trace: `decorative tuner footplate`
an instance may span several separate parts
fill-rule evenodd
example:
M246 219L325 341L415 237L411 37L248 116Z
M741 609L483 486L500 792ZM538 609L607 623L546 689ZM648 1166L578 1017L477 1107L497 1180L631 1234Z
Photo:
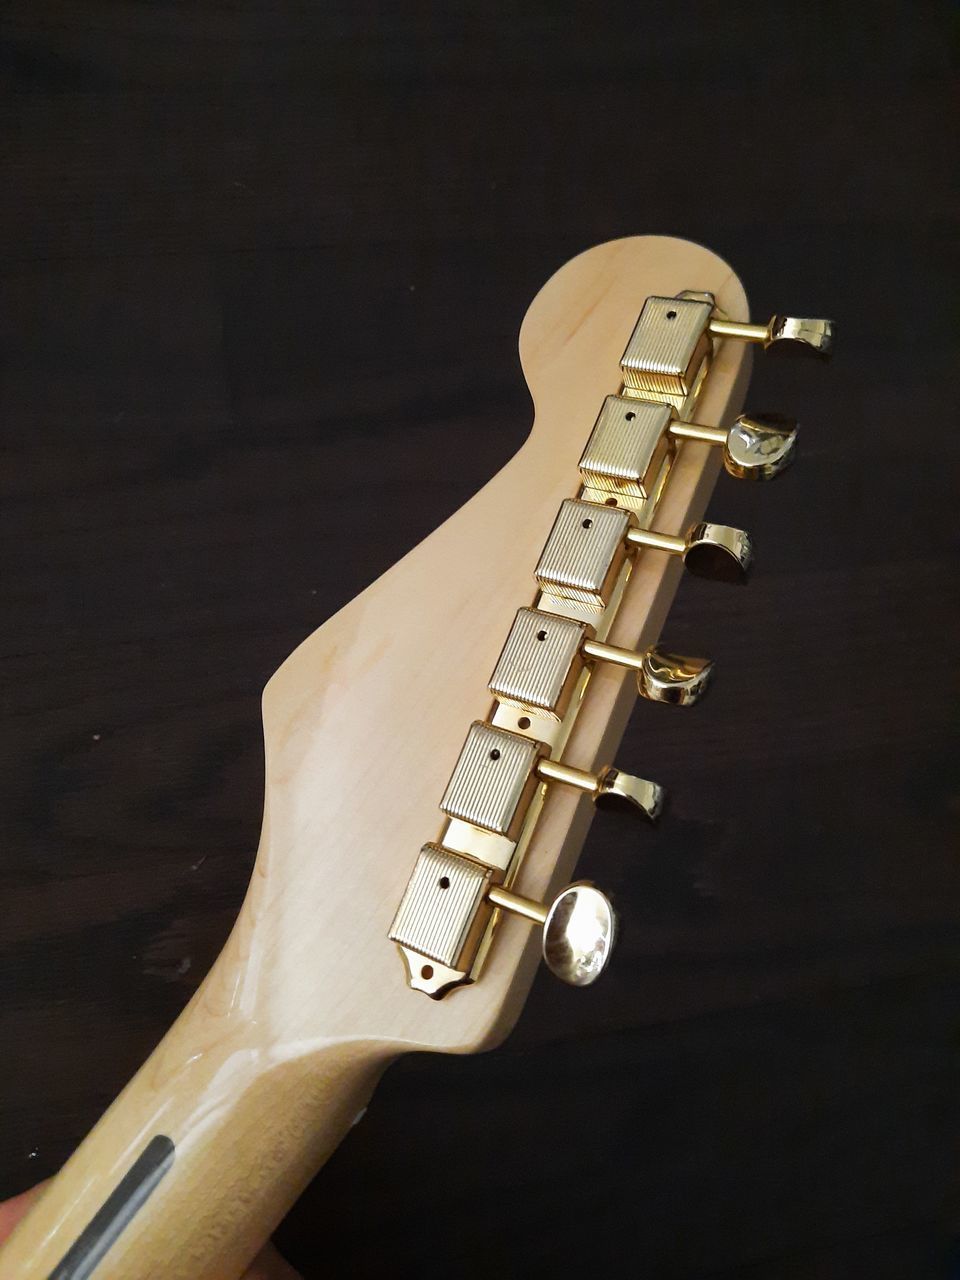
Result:
M636 650L607 643L636 557L663 554L677 556L693 574L733 582L745 582L753 557L748 533L704 521L678 535L654 528L654 517L682 442L692 440L719 446L727 472L740 479L771 479L793 460L797 427L788 418L740 416L728 430L696 423L697 400L709 372L716 342L734 340L827 357L834 343L832 322L776 316L766 325L738 324L717 313L713 296L689 290L673 298L648 297L621 360L622 386L604 400L579 462L581 488L562 504L532 575L538 590L532 603L521 602L487 686L495 702L486 720L471 725L439 807L446 820L438 841L423 845L389 933L404 957L410 986L435 998L478 978L501 912L514 913L542 926L543 958L555 975L577 987L591 984L605 968L617 932L613 908L602 892L584 881L570 886L549 906L521 896L512 888L544 805L555 787L575 787L599 805L617 805L655 822L664 804L662 787L607 764L593 771L575 768L560 759L598 663L633 671L640 695L652 701L692 706L703 695L713 670L708 659L679 656L657 646Z

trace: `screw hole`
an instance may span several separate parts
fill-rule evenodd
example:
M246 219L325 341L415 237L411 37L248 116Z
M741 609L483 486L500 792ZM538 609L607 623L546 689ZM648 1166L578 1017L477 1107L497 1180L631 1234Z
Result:
M540 630L536 637L538 641L542 642L546 640L547 636L547 632L544 630Z
M496 761L500 759L501 753L499 749L495 748L490 751L489 756L490 760Z
M582 521L582 527L585 529L589 529L592 527L593 523L592 519L587 518Z
M420 972L422 978L428 980L432 978L434 974L434 968L430 965L423 965Z
M524 730L529 729L531 722L529 718L524 716L519 718L518 723L518 727Z
M672 320L676 318L677 314L676 310L671 310L666 313L666 320Z
M616 497L611 497L605 500L605 505L612 506L618 506L618 501Z
M636 415L634 411L630 411L625 414L625 418L627 421L631 421L635 419Z
M441 890L447 890L450 886L450 882L449 877L443 876L438 880L438 885Z

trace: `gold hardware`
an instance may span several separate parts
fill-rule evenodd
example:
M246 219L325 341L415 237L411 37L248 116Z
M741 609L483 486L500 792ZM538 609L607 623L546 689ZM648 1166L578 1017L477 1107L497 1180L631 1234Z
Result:
M536 772L541 779L573 787L588 793L598 807L622 807L638 811L651 822L656 821L662 812L665 795L663 788L654 782L625 773L611 766L595 774L543 757L537 761Z
M674 297L648 297L621 359L623 382L619 394L606 396L580 460L581 493L562 503L535 570L540 592L533 607L519 609L488 684L496 702L490 722L473 723L440 805L448 819L439 844L424 845L390 931L406 961L410 986L435 997L478 976L502 909L542 925L544 961L563 980L582 986L594 981L606 964L616 927L610 902L589 883L572 884L548 908L509 889L531 838L551 783L570 786L590 795L596 805L623 804L653 820L662 811L664 792L656 783L608 767L592 773L550 757L562 753L589 685L592 662L606 662L634 672L640 694L653 701L692 706L703 694L712 675L711 661L677 655L656 646L637 652L606 643L633 568L632 551L639 548L680 556L689 571L707 578L743 582L752 562L752 543L746 531L706 521L693 525L680 537L649 528L682 441L693 440L721 447L725 469L739 479L771 479L788 466L795 453L797 423L777 415L739 416L728 430L690 421L719 340L731 339L827 357L833 344L832 321L774 316L766 326L733 322L717 311L714 295L687 290Z
M487 902L542 927L542 957L551 972L567 984L580 987L592 984L604 972L616 939L616 917L609 899L590 882L580 881L569 886L561 892L549 907L497 885L490 886Z
M411 985L436 997L465 978L474 966L482 937L495 907L517 915L543 927L543 959L554 974L574 986L591 984L605 968L617 929L610 900L588 882L579 882L562 891L549 907L493 883L491 870L433 843L423 846L388 936L400 945L408 966Z
M684 397L691 392L701 365L712 350L708 329L713 302L691 298L653 297L647 298L620 362L625 387L636 391L672 397Z
M562 719L582 668L577 659L587 628L582 622L528 608L519 610L489 682L489 690L496 698L529 711L545 713L555 719Z
M674 420L669 427L670 434L677 439L690 439L722 446L725 469L736 478L766 480L775 477L791 463L795 454L797 425L794 420L778 415L769 414L760 416L740 415L729 430Z
M546 758L544 745L529 738L482 722L473 722L440 806L450 818L469 823L510 840L516 840L538 780L573 786L590 794L595 801L621 798L653 820L658 816L663 804L663 790L656 784L608 769L595 774ZM622 780L617 784L614 774Z
M543 745L523 736L477 721L472 724L440 805L442 811L452 818L467 822L513 841L517 839L525 812L537 783L533 769L538 756L545 749Z
M684 657L653 646L644 651L637 652L593 640L586 640L581 649L585 656L635 670L639 694L650 701L684 706L696 703L707 689L714 665L709 659Z
M714 314L715 305L712 297L688 291L674 298L652 297L647 299L621 360L622 377L627 391L670 399L678 407L678 401L692 393L712 351L714 339L732 339L756 343L774 351L793 352L827 358L832 352L834 326L831 320L774 315L766 325L735 322Z
M622 396L607 396L579 465L582 477L591 499L601 503L609 500L606 495L628 500L649 498L653 481L660 475L665 457L672 451L674 440L694 440L722 447L725 469L736 478L767 480L777 475L791 463L795 451L797 423L781 415L739 416L729 430L676 419L670 404L640 401Z
M766 349L782 350L827 359L832 354L834 323L829 319L802 318L774 315L766 325L738 323L718 318L711 318L708 331L715 337L728 338L760 344Z
M490 692L501 702L558 720L563 717L582 670L585 658L606 662L635 671L639 693L649 700L691 706L704 693L713 665L706 659L680 657L655 647L638 652L595 640L585 623L525 607L519 610L489 683Z
M604 608L610 599L625 554L624 539L631 518L628 513L617 508L567 499L562 504L536 567L535 576L542 590L554 596L579 602L598 610Z
M469 967L489 916L489 908L485 908L485 896L494 871L467 858L456 855L436 844L428 843L422 849L390 929L389 938L450 970L462 970ZM419 977L429 980L433 973L421 973Z
M753 557L752 542L746 531L708 522L700 522L689 529L685 537L676 537L651 530L632 528L626 533L626 542L632 546L664 551L668 553L681 556L687 569L698 576L719 581L742 583L747 580Z
M671 405L664 403L653 403L612 395L605 400L579 464L584 484L603 493L645 499L650 496L653 481L659 473L666 453L672 450L672 442L667 432L672 414Z

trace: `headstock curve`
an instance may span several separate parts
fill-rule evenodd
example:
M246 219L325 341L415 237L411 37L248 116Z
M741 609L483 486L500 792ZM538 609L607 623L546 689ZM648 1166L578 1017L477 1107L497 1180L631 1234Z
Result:
M268 952L254 1002L281 1040L364 1038L393 1046L468 1051L493 1045L513 1025L535 970L540 940L513 921L504 920L481 981L435 1003L408 988L387 932L419 848L439 833L438 804L469 723L489 714L488 677L517 608L533 603L533 567L560 501L578 493L577 463L603 398L618 387L620 356L647 295L673 295L692 286L714 294L727 317L747 320L744 290L728 265L700 245L665 237L634 237L590 249L561 268L534 298L520 331L521 360L536 412L531 434L517 455L460 511L300 645L269 681L263 698L268 813L250 897L244 909ZM555 788L530 846L516 889L544 898L569 878L592 812L589 806ZM604 666L591 677L590 694L564 752L564 760L586 770L610 762L637 691L629 672ZM643 556L632 575L611 639L627 647L656 642L678 574L671 557ZM701 515L720 461L707 443L685 442L656 513L660 528L683 529ZM740 409L750 362L749 347L722 343L698 404L698 422L725 426Z

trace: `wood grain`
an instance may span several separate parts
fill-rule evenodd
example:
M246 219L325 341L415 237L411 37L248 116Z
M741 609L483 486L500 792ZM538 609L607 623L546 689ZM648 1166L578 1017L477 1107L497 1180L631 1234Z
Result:
M157 1134L176 1150L171 1169L109 1250L103 1265L116 1280L237 1280L302 1190L368 1103L375 1082L393 1056L418 1048L468 1052L497 1045L516 1020L538 964L538 938L518 921L504 922L481 981L439 1003L411 990L388 932L418 849L439 831L438 802L465 727L490 706L486 680L518 603L533 603L537 554L561 502L580 488L575 462L603 394L619 384L618 359L646 296L674 295L693 279L733 318L748 315L743 289L727 264L700 246L667 237L632 237L592 248L562 267L535 297L521 327L520 354L536 409L531 435L516 456L461 510L298 646L269 681L263 695L266 776L263 830L248 892L226 946L183 1014L0 1251L0 1277L13 1279L28 1268L50 1275ZM569 879L594 811L582 793L550 787L518 884L541 898ZM628 672L611 668L597 672L563 753L565 762L595 770L612 761L637 693ZM677 587L680 566L665 555L641 555L632 569L612 634L631 646L655 644ZM701 518L718 472L717 452L704 444L682 447L657 510L657 524L682 530ZM730 421L742 406L751 362L749 348L727 342L717 352L697 405L697 419L711 426Z
M836 315L841 353L830 370L757 362L750 404L799 414L803 456L791 476L763 491L723 480L710 512L757 535L759 568L746 595L684 583L665 636L718 659L716 687L690 717L639 707L620 758L670 785L673 804L654 846L611 818L594 824L580 868L616 894L627 925L617 967L589 997L538 979L516 1033L494 1056L409 1059L388 1071L370 1111L286 1224L281 1243L304 1272L526 1273L591 1258L618 1275L628 1257L656 1276L943 1276L956 1212L958 909L951 717L956 434L949 428L954 220L943 150L951 116L946 8L879 3L870 14L749 4L713 13L658 7L635 42L636 7L612 5L569 24L534 3L507 24L489 15L210 7L7 6L0 106L10 179L0 196L4 567L0 1033L4 1063L0 1155L6 1192L55 1171L180 1011L224 942L249 874L262 805L258 691L295 645L450 514L517 450L530 417L513 343L529 296L557 265L587 245L650 226L708 243L738 268L757 316L782 308ZM497 1232L478 1233L473 1210L497 1188ZM438 1180L459 1190L440 1215L425 1211ZM637 120L653 163L630 166ZM569 1186L580 1186L578 1229L570 1231ZM802 121L770 105L803 101Z

